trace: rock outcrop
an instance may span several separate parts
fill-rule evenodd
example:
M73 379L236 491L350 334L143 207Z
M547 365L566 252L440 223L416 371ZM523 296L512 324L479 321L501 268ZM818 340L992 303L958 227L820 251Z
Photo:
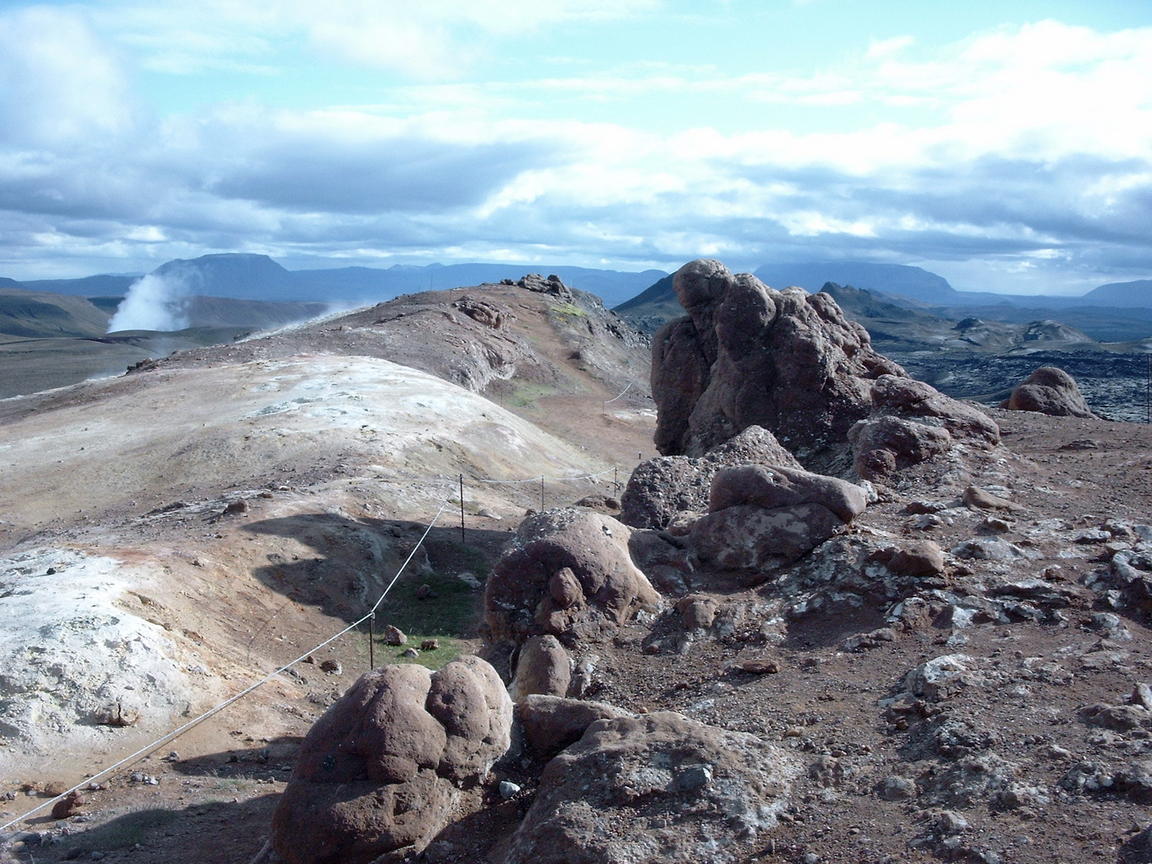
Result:
M314 725L303 741L294 772L273 817L273 847L286 864L355 864L401 860L405 855L419 852L451 818L461 787L479 782L509 747L513 706L495 669L478 657L466 656L453 661L434 673L419 665L389 665L362 676Z
M677 456L662 456L644 461L633 471L621 499L621 521L635 528L665 528L679 512L703 512L707 507L713 477L721 468L746 464L800 468L799 461L779 443L771 432L758 426L750 426L728 441L716 447L701 457Z
M510 548L497 564L487 584L485 598L485 624L489 640L518 646L531 636L551 634L568 646L584 641L597 641L610 636L642 607L658 605L661 598L629 556L630 529L614 518L585 509L565 508L533 515L520 524Z
M765 427L806 466L839 473L847 468L844 458L851 443L854 470L863 478L877 478L940 455L963 443L985 448L999 443L997 426L978 410L908 377L901 367L873 350L867 331L846 319L830 294L807 294L802 289L773 290L749 274L732 275L719 261L704 259L685 264L674 277L675 292L688 315L667 324L653 340L652 390L659 412L655 441L662 454L700 457L753 424Z
M774 291L749 274L732 275L719 261L704 259L688 263L675 274L674 287L687 316L668 323L656 336L653 343L652 391L659 410L655 442L661 454L701 456L753 424L767 428L805 464L826 460L845 439L849 428L869 414L871 382L882 374L905 375L902 369L873 350L866 330L845 318L829 294L809 294L799 289Z
M598 720L588 727L579 741L565 749L544 768L535 802L511 840L505 861L509 864L624 864L643 861L679 862L734 861L732 846L776 825L778 812L785 806L796 767L789 755L752 735L708 726L670 711L634 717Z
M797 561L822 542L840 531L867 507L867 494L863 488L839 479L792 468L747 465L719 470L713 478L708 513L692 524L688 545L699 561L724 569L770 570Z
M1038 368L1026 379L1014 389L1008 400L1000 406L1010 410L1034 411L1054 416L1067 416L1089 418L1096 416L1089 408L1074 378L1062 369L1048 366Z

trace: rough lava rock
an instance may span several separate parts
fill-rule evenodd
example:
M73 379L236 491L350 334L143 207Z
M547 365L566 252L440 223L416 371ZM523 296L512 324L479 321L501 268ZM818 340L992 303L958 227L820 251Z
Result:
M748 465L718 470L713 480L708 514L696 521L689 536L689 546L699 561L728 570L769 570L797 561L822 542L840 531L867 506L867 493L860 487L839 479L791 468Z
M854 470L863 479L881 479L898 470L933 459L961 443L981 449L990 449L1000 443L999 428L993 420L973 406L944 395L927 384L901 375L882 375L873 382L871 393L872 415L852 426L848 434L854 456Z
M550 759L566 747L578 741L590 725L598 720L619 718L632 716L629 712L612 705L602 702L540 694L527 695L516 707L515 713L528 744L538 758Z
M776 826L778 813L788 804L791 782L799 770L793 759L779 749L750 734L708 726L672 712L658 712L637 717L598 720L589 726L581 738L548 763L542 774L536 800L512 838L504 864L636 864L640 862L730 862L736 858L731 846Z
M808 294L800 289L772 290L750 274L732 275L721 262L704 258L685 265L674 276L675 291L688 316L669 322L653 339L652 393L659 411L655 442L661 454L701 456L753 424L767 428L804 463L824 462L835 456L852 425L869 414L872 381L882 375L906 375L899 366L873 350L865 328L847 320L829 294Z
M285 864L362 864L402 860L407 855L419 852L450 819L458 797L458 786L480 781L509 747L513 706L496 671L482 659L470 656L456 659L434 673L419 665L389 665L364 675L320 717L304 739L293 774L273 816L272 845Z
M633 471L621 499L621 521L635 528L666 528L678 513L704 511L707 507L713 477L721 468L747 464L754 464L798 469L802 466L777 440L771 432L759 426L750 426L728 441L714 448L702 457L662 456L644 461Z
M1054 416L1065 416L1092 418L1096 416L1089 408L1074 378L1061 368L1046 366L1037 369L1015 389L1001 407L1011 410L1032 411Z
M513 680L509 687L511 698L518 703L531 694L542 694L562 697L568 693L572 675L572 662L567 652L556 637L550 635L534 636L525 641L519 652Z
M661 598L629 556L630 529L612 517L584 509L563 508L532 515L521 523L508 550L496 565L485 589L485 624L490 642L505 641L517 646L533 635L551 634L570 647L580 641L597 641L610 636L642 607L658 608Z

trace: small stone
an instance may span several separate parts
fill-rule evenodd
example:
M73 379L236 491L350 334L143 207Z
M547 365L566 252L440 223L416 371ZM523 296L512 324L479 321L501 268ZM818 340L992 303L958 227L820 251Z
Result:
M517 784L506 780L501 780L498 786L498 795L504 800L510 800L520 793L522 787Z
M470 588L475 589L479 589L483 587L483 582L473 573L469 571L465 571L456 575L457 579L462 582Z
M228 503L222 512L222 515L226 516L243 514L249 512L249 504L244 498Z
M771 674L777 674L780 670L779 664L775 661L755 660L747 660L736 664L731 667L732 671L742 672L748 674L758 675Z
M343 673L342 664L333 659L326 659L320 665L320 669L325 672L330 674L339 675Z
M969 828L969 822L962 816L954 811L949 810L945 810L937 813L932 820L932 824L936 833L942 835L952 835L961 833Z
M404 650L400 655L401 657L406 658L417 658L420 656L420 652L416 648L410 647Z
M1132 703L1143 707L1152 711L1152 688L1146 683L1140 682L1135 685L1131 698Z
M415 595L416 599L421 600L431 599L435 597L435 593L429 584L422 584L415 590Z
M948 505L942 502L934 501L912 501L905 508L905 512L909 514L933 514L948 509Z
M676 774L674 781L675 790L683 792L695 791L707 787L711 782L714 773L711 765L705 764L695 764L687 766Z
M398 628L393 625L389 625L383 630L382 637L386 644L396 646L405 645L409 638Z
M891 776L881 781L877 788L878 795L882 799L888 801L908 800L917 796L917 787L914 781L904 777Z
M436 650L440 647L438 640L433 638L434 639L426 639L421 641L420 648L421 651L432 651Z
M966 505L973 509L991 510L1014 511L1021 509L1020 505L975 486L968 486L963 493L963 499Z
M55 803L51 811L51 815L53 819L61 820L69 818L73 816L80 805L84 804L86 799L77 791L73 791L63 798Z

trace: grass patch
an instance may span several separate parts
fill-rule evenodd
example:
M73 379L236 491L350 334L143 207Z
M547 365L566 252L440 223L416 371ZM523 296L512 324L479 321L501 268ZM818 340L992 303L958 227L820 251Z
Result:
M555 388L548 385L529 382L522 382L516 384L508 401L515 407L525 408L531 406L540 399L555 393Z
M587 318L587 312L580 307L572 303L561 303L551 307L550 311L558 316L570 318Z
M428 574L412 574L400 578L376 614L375 660L377 664L390 663L418 663L432 669L438 669L462 653L465 641L475 636L482 594L453 575L435 572ZM398 647L385 644L380 635L388 624L396 626L408 636L408 644ZM421 642L435 638L440 646L434 650L420 650ZM420 600L416 595L422 585L429 585L434 595ZM400 656L409 646L420 651L419 658L408 658ZM472 570L483 580L484 570L477 568Z

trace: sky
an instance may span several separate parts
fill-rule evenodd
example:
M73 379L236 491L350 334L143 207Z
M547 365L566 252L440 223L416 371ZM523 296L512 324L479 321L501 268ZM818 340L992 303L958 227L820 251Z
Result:
M669 271L698 256L718 257L739 271L775 262L847 259L919 265L945 276L957 289L1076 295L1105 282L1152 278L1152 4L1141 0L964 0L419 0L198 0L195 4L115 0L31 4L0 0L0 276L31 279L148 271L167 260L218 252L268 253L289 268L498 261Z

